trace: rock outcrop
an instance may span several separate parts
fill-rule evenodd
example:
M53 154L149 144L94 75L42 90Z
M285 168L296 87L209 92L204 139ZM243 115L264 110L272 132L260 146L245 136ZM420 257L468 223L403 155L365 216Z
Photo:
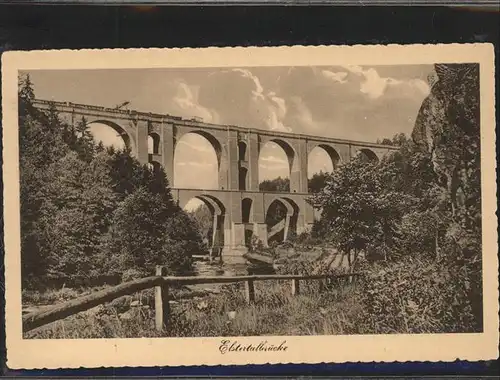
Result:
M435 173L446 192L452 207L452 213L458 223L467 228L473 223L477 223L480 199L480 149L479 64L435 64L436 75L430 80L431 90L429 95L424 101L419 111L412 135L414 142L431 155Z

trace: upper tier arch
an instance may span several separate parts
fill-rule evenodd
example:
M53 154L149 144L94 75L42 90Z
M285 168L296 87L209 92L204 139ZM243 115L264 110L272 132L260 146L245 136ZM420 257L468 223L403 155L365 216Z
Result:
M103 119L87 119L87 125L98 124L102 124L106 125L111 128L121 137L124 142L125 146L133 152L135 152L136 148L135 139L130 129L125 127L121 124L117 123L116 121Z

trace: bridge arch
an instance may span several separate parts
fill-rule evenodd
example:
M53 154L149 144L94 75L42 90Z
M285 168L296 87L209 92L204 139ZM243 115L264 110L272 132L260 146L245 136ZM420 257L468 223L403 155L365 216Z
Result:
M284 151L288 160L289 168L289 174L291 178L292 171L293 172L296 155L295 151L291 144L286 141L286 140L279 138L273 138L268 141L276 143L279 147L281 147L283 151Z
M223 154L223 150L222 143L212 134L206 131L199 129L190 130L183 133L179 133L177 137L178 139L175 149L176 151L178 143L187 135L190 134L198 135L206 139L211 145L215 152L217 159L217 163L219 171L220 170L222 159ZM174 154L175 156L175 150Z
M293 235L297 235L297 223L300 209L296 202L289 198L285 197L275 197L267 206L265 214L265 221L267 226L268 236L268 242L276 241L277 242L283 242L288 240Z
M377 154L372 150L368 148L360 148L362 149L358 149L357 154L361 159L366 161L368 162L377 163L379 162L379 158Z
M238 157L239 161L246 161L247 159L247 143L244 141L240 140L238 143Z
M238 190L247 190L248 184L248 170L247 147L247 143L239 139L238 144Z
M253 221L253 199L247 197L242 199L241 203L242 217L242 223L252 223Z
M241 166L238 168L239 172L239 179L238 177L239 185L239 191L240 189L242 191L247 190L247 186L248 170L246 167L242 166Z
M212 212L216 215L225 215L226 211L226 208L222 202L214 196L212 195L202 193L200 194L192 195L190 190L186 197L181 197L178 202L178 206L183 209L184 209L189 202L194 199L197 199L203 202L210 210Z
M156 154L154 155L160 154L160 143L161 139L158 133L153 132L149 134L148 139L148 154Z
M105 125L110 128L116 132L116 137L120 137L123 141L126 148L131 150L133 153L136 150L135 139L131 137L131 135L124 127L117 123L109 120L103 119L95 119L91 120L87 120L87 124L90 128L94 125L100 124Z
M226 208L222 202L214 196L207 194L199 194L192 197L188 200L184 200L179 206L184 209L188 203L195 199L200 201L207 207L211 214L212 219L210 222L210 227L208 230L208 246L211 256L219 256L226 242L225 229Z
M284 159L286 163L286 169L283 174L277 174L281 171L278 165L274 171L277 171L275 178L279 177L289 178L289 187L288 192L295 192L299 190L299 178L300 174L299 163L299 158L296 154L296 150L290 142L283 138L275 137L271 137L263 140L260 146L258 160L258 176L260 184L263 180L274 179L274 178L269 178L269 175L264 175L261 167L266 166L261 162L266 159L263 153L268 146L272 149L273 145L278 147L281 152L279 156L284 155ZM280 158L277 160L271 160L269 164L274 165L279 164Z
M322 143L317 143L317 144L310 146L310 149L308 153L308 160L309 162L309 158L314 151L318 151L326 153L326 154L329 158L332 166L332 171L334 171L342 164L342 160L340 155L336 149L330 145Z
M210 133L200 130L194 130L178 134L177 140L174 146L172 159L173 163L174 178L174 182L173 186L179 188L206 189L217 189L221 186L225 186L221 173L224 167L226 167L223 151L223 147L219 140Z

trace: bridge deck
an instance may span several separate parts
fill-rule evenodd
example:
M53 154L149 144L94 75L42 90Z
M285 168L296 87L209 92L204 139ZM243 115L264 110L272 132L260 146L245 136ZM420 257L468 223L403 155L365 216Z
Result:
M357 146L381 148L393 150L398 150L395 146L379 144L373 142L344 139L297 133L284 132L280 132L262 129L250 128L232 125L218 124L209 123L191 119L187 119L180 117L167 114L162 114L133 110L125 110L92 105L57 101L51 101L40 99L36 99L32 102L39 108L48 109L51 103L58 109L77 114L87 115L90 113L96 113L103 116L107 116L120 117L126 119L134 118L143 119L154 122L165 123L181 124L185 126L198 127L206 129L224 130L237 131L243 133L257 133L262 135L298 139L303 139L313 141L344 144Z

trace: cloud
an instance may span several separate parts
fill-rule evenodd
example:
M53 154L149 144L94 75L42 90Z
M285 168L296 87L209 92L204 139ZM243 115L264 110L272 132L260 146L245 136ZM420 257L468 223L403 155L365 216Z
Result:
M362 78L360 85L360 92L367 95L370 99L377 99L383 95L388 84L388 82L392 82L392 84L396 84L396 80L389 78L382 78L374 68L364 69L360 66L344 66L348 71Z
M194 86L191 86L179 79L176 83L177 90L175 95L172 100L173 103L179 111L180 116L187 117L200 117L205 122L211 122L216 123L218 120L218 116L216 112L200 105L198 101L198 88Z
M346 72L335 72L327 70L322 70L321 73L325 78L342 84L347 82L346 78L349 74Z
M279 165L283 165L288 166L288 161L284 159L271 155L267 155L262 157L261 156L260 160L266 162L270 164Z
M375 68L364 69L360 66L345 66L346 69L357 76L361 77L363 79L360 83L360 92L367 95L370 99L377 99L384 95L388 87L406 87L407 89L419 91L422 95L427 95L430 90L427 83L420 79L413 79L405 80L388 77L381 77Z
M421 91L422 94L426 96L430 93L430 87L428 83L421 79L412 79L407 82L410 86L415 88Z
M281 97L277 96L275 92L270 92L267 94L268 108L268 114L267 125L269 129L275 131L290 132L293 130L284 124L284 119L287 113L287 108L285 99Z
M284 97L280 96L274 91L266 90L258 76L252 73L251 69L233 68L235 69L212 72L208 77L206 83L200 87L199 95L200 103L205 107L215 111L219 115L221 124L235 125L246 127L286 132L291 132L291 128L285 124L284 119L287 112L287 103Z
M210 167L216 167L216 165L211 163L201 162L193 161L190 161L186 162L176 162L176 165L181 166L186 166L201 167L205 167L203 168Z
M255 85L255 89L251 91L254 98L255 99L264 99L263 90L263 88L260 82L259 78L254 75L248 70L246 69L236 68L231 70L234 72L240 73L244 78L249 78Z
M294 132L365 141L375 141L379 138L391 137L396 133L410 133L414 124L414 119L422 102L429 90L425 79L431 67L415 66L383 66L373 67L351 66L332 66L330 67L294 67L281 74L276 93L285 99L288 108L284 124L292 128ZM346 72L346 76L336 74Z
M315 130L318 130L319 124L313 119L313 115L310 109L305 103L301 97L297 96L292 96L290 100L291 105L289 114L287 116L287 120L291 124L299 126L297 129L303 130L309 133L313 133Z
M188 136L186 134L186 138L182 138L177 144L186 146L191 149L195 150L199 152L212 153L214 153L214 148L210 145L204 144L200 144L195 141L188 142L187 139Z

